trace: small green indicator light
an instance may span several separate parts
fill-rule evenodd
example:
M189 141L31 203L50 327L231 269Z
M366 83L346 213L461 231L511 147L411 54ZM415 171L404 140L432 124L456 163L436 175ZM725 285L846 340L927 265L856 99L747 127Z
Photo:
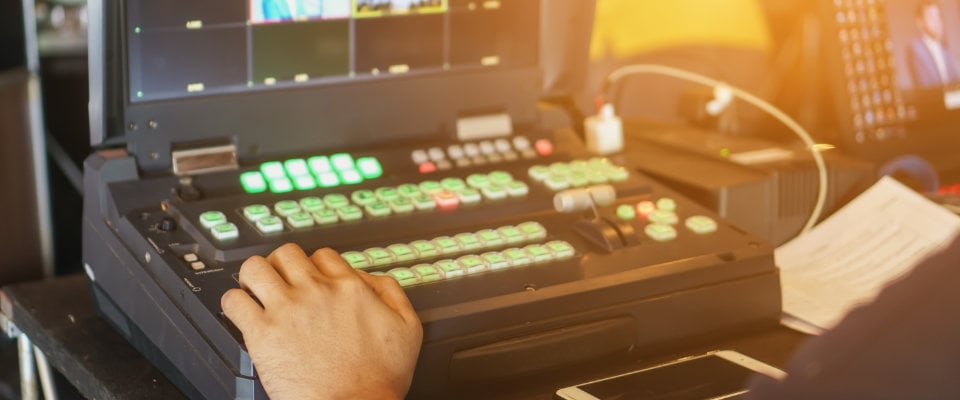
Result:
M338 153L330 156L331 165L332 163L334 169L341 172L346 171L355 170L354 160L351 155L344 153Z
M310 174L306 161L302 159L292 159L284 162L284 165L287 175L291 177L298 177Z
M364 157L358 159L356 163L361 175L366 179L374 179L378 178L383 175L383 171L381 165L377 159L372 157Z
M725 158L730 156L731 154L731 152L729 148L724 148L720 150L720 155Z
M314 174L318 175L332 171L329 159L325 156L317 156L309 158L308 162L310 169Z
M632 206L628 205L622 205L617 208L616 212L618 217L622 220L628 221L636 218L636 210Z
M289 178L284 177L276 179L270 181L270 191L274 193L285 193L293 191L293 184Z
M266 179L270 181L286 177L282 163L278 162L267 162L262 164L261 165L260 170L263 174Z
M145 94L141 91L137 91L136 95L138 98L142 98L144 95Z
M267 188L266 182L261 173L256 171L242 173L240 178L242 187L247 193L251 194L264 192Z
M317 179L320 187L326 188L335 187L340 185L340 179L336 173L332 172L325 172L317 175Z
M135 27L134 30L135 33L138 34L142 32L140 31L142 31L140 27Z
M341 180L344 184L351 185L361 183L363 180L363 178L358 171L354 170L341 170L340 175Z
M298 176L294 178L294 183L297 190L309 190L317 188L317 182L312 176L308 174L309 175Z

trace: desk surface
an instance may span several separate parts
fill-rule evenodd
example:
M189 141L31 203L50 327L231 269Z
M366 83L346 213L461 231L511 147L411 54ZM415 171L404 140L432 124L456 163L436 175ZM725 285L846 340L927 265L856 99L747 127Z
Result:
M185 397L161 373L148 362L103 320L97 314L86 278L80 274L60 279L9 286L3 289L3 309L13 321L46 355L51 365L60 372L86 397L100 399L176 399ZM580 370L561 371L541 378L510 382L470 390L470 397L493 399L551 399L556 388L635 369L654 363L715 349L733 349L775 366L783 366L797 345L806 337L802 334L782 327L735 338L717 338L694 347L673 351L666 349L661 357L631 364L585 366Z

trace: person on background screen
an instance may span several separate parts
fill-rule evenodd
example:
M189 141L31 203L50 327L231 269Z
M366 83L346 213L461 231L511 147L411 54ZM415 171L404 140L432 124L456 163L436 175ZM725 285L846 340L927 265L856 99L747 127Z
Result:
M934 1L924 0L917 6L915 17L920 36L911 43L908 52L909 69L915 84L919 87L924 88L945 86L960 81L960 71L955 60L947 48L945 23L940 6Z

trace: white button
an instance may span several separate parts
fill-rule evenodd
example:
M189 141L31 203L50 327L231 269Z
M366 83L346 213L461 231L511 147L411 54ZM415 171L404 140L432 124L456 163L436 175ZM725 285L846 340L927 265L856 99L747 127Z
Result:
M450 147L449 145L447 152L450 158L455 160L460 159L464 157L464 149L459 145L451 145Z
M495 144L497 151L502 153L505 152L512 150L511 146L508 140L504 139L499 139L495 141Z
M427 153L423 150L416 150L412 152L411 157L414 163L417 164L421 164L429 160Z
M446 157L445 153L442 148L437 147L433 147L428 150L430 160L437 161L443 160L447 158Z
M445 160L441 160L436 163L437 168L440 170L448 170L452 168L452 164L449 161Z
M205 265L202 261L195 261L197 262L192 262L190 265L193 270L201 270L205 269L206 266Z
M518 150L522 151L530 148L530 144L531 145L529 141L526 137L522 136L518 136L513 139L513 143L515 148Z
M475 143L469 143L463 146L464 150L467 156L471 157L477 157L480 153L480 151L478 147Z
M198 261L198 257L196 254L192 253L188 253L183 256L185 262L192 263Z
M488 141L483 141L479 143L481 153L487 155L495 153L495 149L494 144Z

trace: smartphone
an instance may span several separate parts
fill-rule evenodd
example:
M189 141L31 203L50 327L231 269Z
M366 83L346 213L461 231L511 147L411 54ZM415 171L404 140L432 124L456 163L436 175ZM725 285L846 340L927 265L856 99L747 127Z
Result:
M707 353L702 355L684 358L641 370L560 389L555 394L555 398L565 400L704 400L741 399L747 392L747 386L753 374L760 373L781 380L786 375L783 371L737 352L726 350Z

